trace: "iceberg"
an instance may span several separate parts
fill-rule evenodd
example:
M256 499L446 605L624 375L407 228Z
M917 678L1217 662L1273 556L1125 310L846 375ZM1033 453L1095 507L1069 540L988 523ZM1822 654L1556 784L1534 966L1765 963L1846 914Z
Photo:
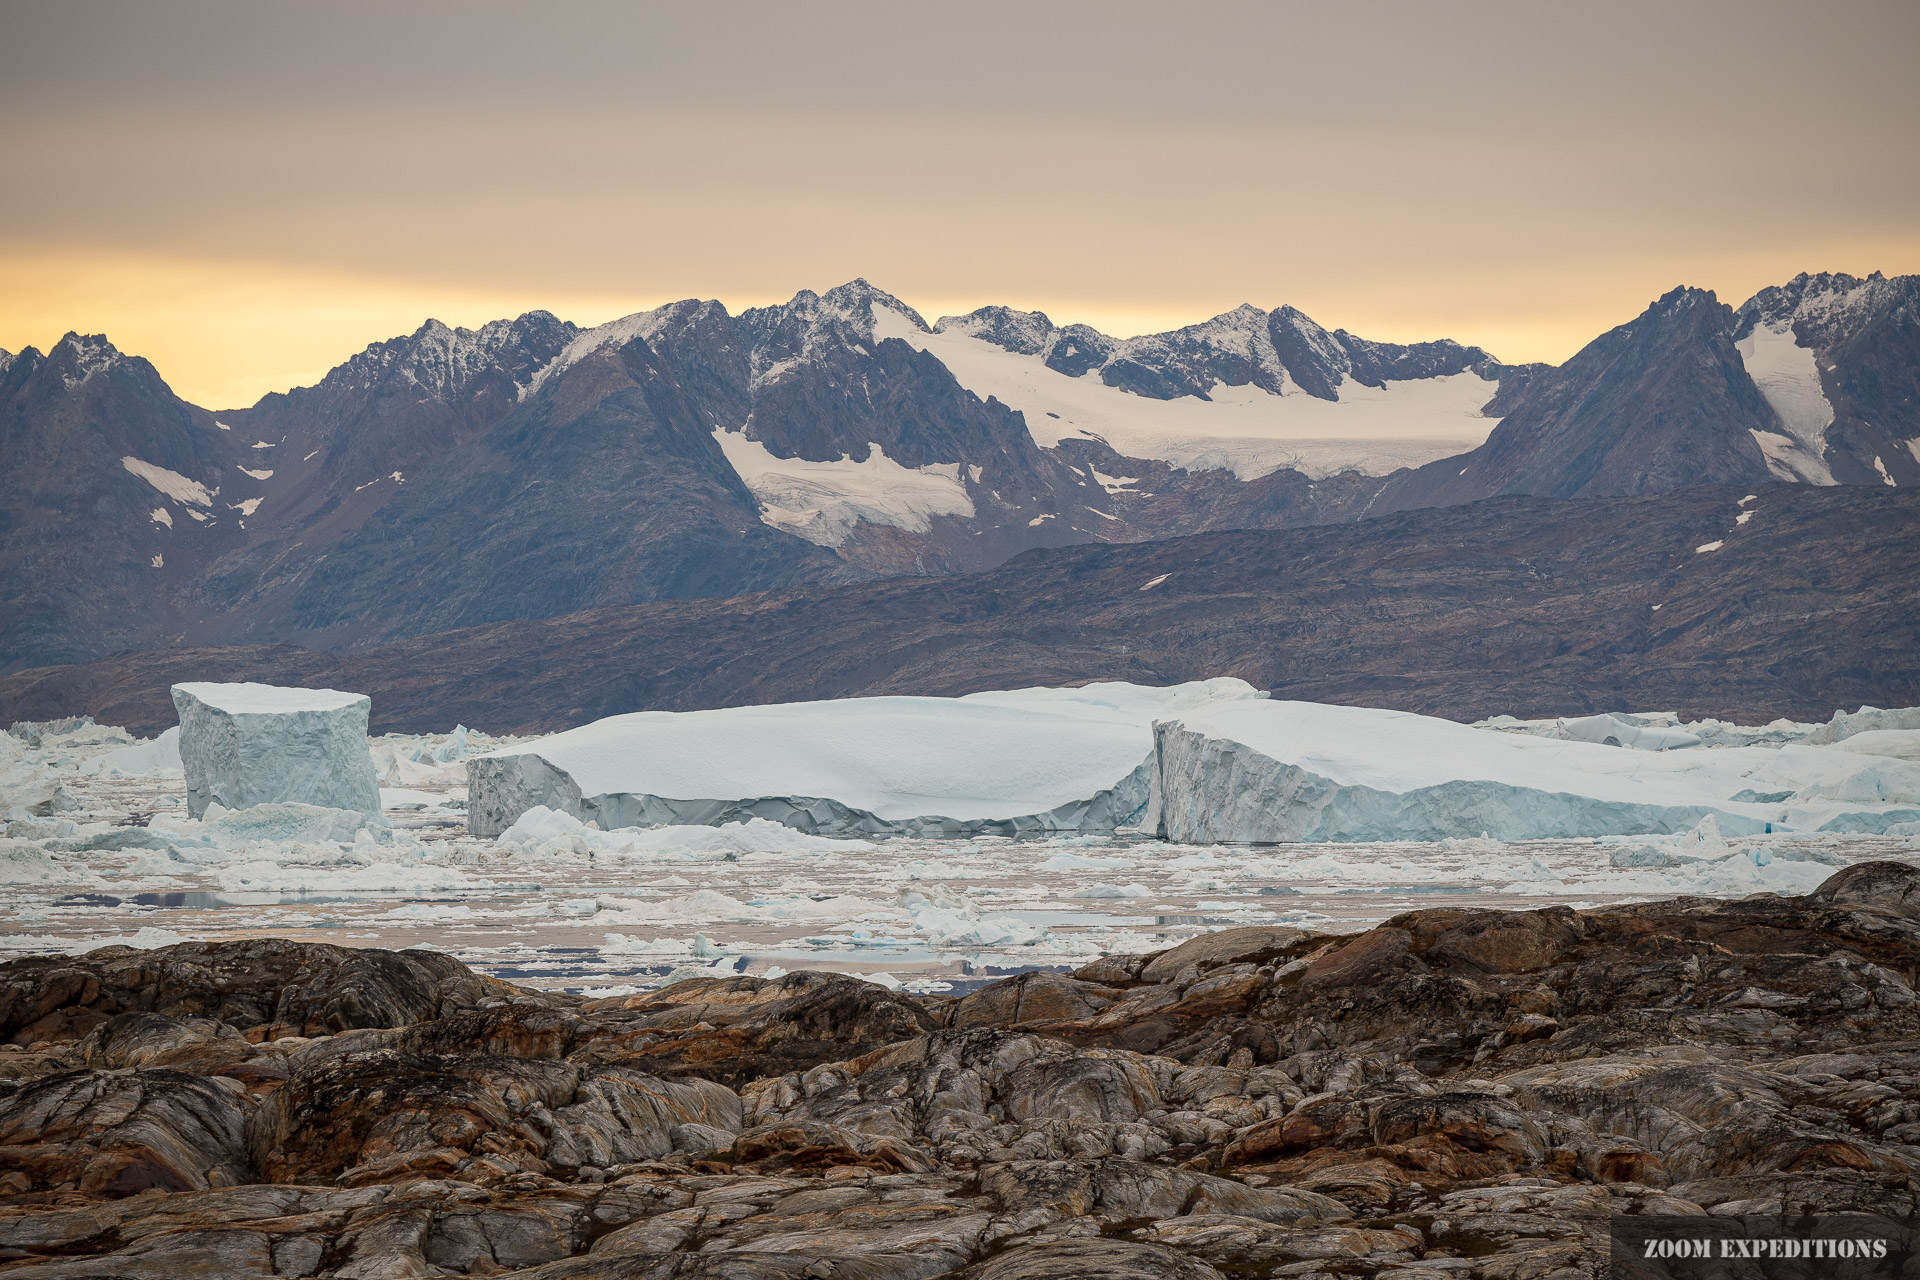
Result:
M1829 723L1817 727L1802 740L1809 745L1825 745L1844 741L1861 733L1879 731L1920 730L1920 707L1885 709L1863 706L1856 712L1836 711Z
M1150 808L1155 721L1221 704L1267 697L1239 679L1221 678L1161 688L1113 682L1066 689L1036 688L959 697L873 697L677 713L634 712L468 759L470 828L475 836L497 836L537 805L610 830L633 826L726 824L762 818L816 834L1009 835L1054 832L1108 832L1137 822Z
M1429 841L1484 836L1505 840L1678 833L1713 817L1719 830L1738 837L1775 829L1877 830L1914 812L1885 807L1913 799L1907 763L1868 755L1801 748L1730 747L1707 750L1628 750L1588 742L1515 734L1402 712L1285 701L1227 703L1157 724L1154 823L1165 839L1195 843L1268 843L1342 841Z
M1702 744L1702 738L1679 728L1654 725L1643 725L1630 718L1609 714L1559 720L1553 736L1563 740L1586 742L1644 750L1669 750L1695 747Z
M378 816L382 808L366 734L371 700L364 695L321 689L285 688L259 684L184 683L173 686L172 695L180 719L178 749L187 784L188 812L197 819L215 802L232 811L272 802L291 802Z
M184 770L180 750L180 729L177 725L164 731L158 738L109 751L92 762L91 771L104 774L142 775Z

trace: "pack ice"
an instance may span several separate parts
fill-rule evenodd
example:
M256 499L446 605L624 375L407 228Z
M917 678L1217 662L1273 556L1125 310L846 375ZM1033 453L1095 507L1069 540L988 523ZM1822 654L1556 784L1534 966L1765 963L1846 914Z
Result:
M180 719L178 749L187 784L187 806L191 817L200 818L214 802L233 811L271 802L290 802L355 811L380 824L381 802L367 738L370 699L365 695L322 689L285 688L253 683L183 683L170 690Z
M1909 761L1808 747L1683 749L1670 735L1651 736L1642 747L1500 732L1409 713L1288 701L1230 702L1156 724L1157 822L1166 839L1185 842L1431 841L1485 835L1504 840L1670 833L1690 830L1710 815L1728 835L1758 834L1766 829L1876 831L1920 815L1920 770Z
M1219 678L1157 689L1114 681L1070 689L1032 688L959 697L874 697L676 713L640 711L469 759L469 827L475 835L495 836L537 805L612 829L630 826L743 822L762 817L810 832L845 834L890 832L923 835L1023 834L1056 831L1108 832L1139 820L1149 807L1155 721L1220 704L1263 699L1268 695L1237 679Z

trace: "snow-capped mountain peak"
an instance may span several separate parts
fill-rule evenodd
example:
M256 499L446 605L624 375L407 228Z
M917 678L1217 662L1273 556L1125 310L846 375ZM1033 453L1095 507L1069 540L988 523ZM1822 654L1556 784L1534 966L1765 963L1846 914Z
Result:
M746 310L739 317L742 328L751 336L752 378L756 388L778 380L795 367L843 350L867 351L887 338L931 333L929 326L915 309L860 277L821 294L802 289L786 304Z
M49 357L57 363L66 387L71 390L123 362L127 358L103 335L83 335L69 331L55 346Z
M1824 348L1846 339L1883 306L1895 302L1911 277L1890 281L1878 271L1864 279L1841 273L1802 273L1783 285L1767 287L1743 304L1737 314L1737 332L1744 336L1758 323L1778 331L1793 330L1806 346Z
M933 327L933 332L939 334L959 334L987 342L1019 355L1046 355L1059 332L1044 312L1018 310L1004 306L986 306L962 316L941 317Z
M916 310L898 298L872 285L861 277L826 292L817 300L818 317L841 321L869 338L873 338L875 322L884 314L889 313L900 318L922 333L929 332L929 326Z
M637 339L650 340L667 329L680 327L714 312L725 317L725 307L716 300L685 299L623 317L579 332L554 359L535 372L527 382L519 386L519 399L524 401L532 397L547 382L604 347L618 348Z
M494 320L476 330L450 326L436 319L428 319L413 334L372 344L330 372L315 389L334 394L364 392L385 386L391 390L411 388L423 399L454 400L466 392L474 380L493 368L514 365L518 354L531 338L570 335L575 327L545 311L531 311L513 319Z

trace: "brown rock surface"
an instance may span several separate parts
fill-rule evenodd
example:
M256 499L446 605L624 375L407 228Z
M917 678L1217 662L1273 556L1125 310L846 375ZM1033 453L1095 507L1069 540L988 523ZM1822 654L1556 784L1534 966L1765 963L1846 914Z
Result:
M1151 957L1105 957L1071 976L1024 974L953 1001L918 998L834 974L696 980L632 998L586 1002L492 983L443 958L260 941L18 961L0 968L0 1000L12 1027L53 1033L50 1047L0 1052L0 1270L32 1278L294 1276L349 1280L391 1276L895 1278L1390 1276L1390 1280L1575 1280L1603 1269L1610 1214L1920 1212L1920 869L1876 862L1846 869L1806 898L1684 899L1584 911L1415 911L1346 939L1282 930L1230 930Z

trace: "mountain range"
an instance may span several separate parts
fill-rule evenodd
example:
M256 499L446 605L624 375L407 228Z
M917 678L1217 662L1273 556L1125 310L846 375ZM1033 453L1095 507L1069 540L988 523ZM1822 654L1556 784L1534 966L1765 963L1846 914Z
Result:
M1506 495L1581 498L1648 496L1698 485L1920 485L1920 277L1804 275L1731 308L1701 289L1677 289L1559 366L1511 365L1451 340L1392 345L1324 329L1295 309L1244 307L1175 332L1124 339L999 306L932 323L865 280L733 316L719 302L683 301L586 330L541 311L467 331L430 321L413 334L374 344L311 386L237 410L208 411L178 399L151 365L95 334L0 358L0 671L170 646L281 643L345 652L461 628L604 608L987 570L1032 549L1335 523Z
M0 676L0 723L86 713L151 734L176 722L169 687L183 680L243 680L349 689L371 694L373 732L443 732L457 721L494 732L544 732L635 709L683 710L877 694L941 694L1114 679L1157 685L1231 674L1283 698L1403 709L1455 718L1665 709L1756 724L1781 715L1823 720L1837 707L1920 704L1920 489L1775 484L1750 495L1743 486L1702 486L1636 498L1502 497L1311 528L1210 533L1140 543L1035 549L981 573L805 587L719 599L671 600L473 627L341 653L284 645L167 648Z

